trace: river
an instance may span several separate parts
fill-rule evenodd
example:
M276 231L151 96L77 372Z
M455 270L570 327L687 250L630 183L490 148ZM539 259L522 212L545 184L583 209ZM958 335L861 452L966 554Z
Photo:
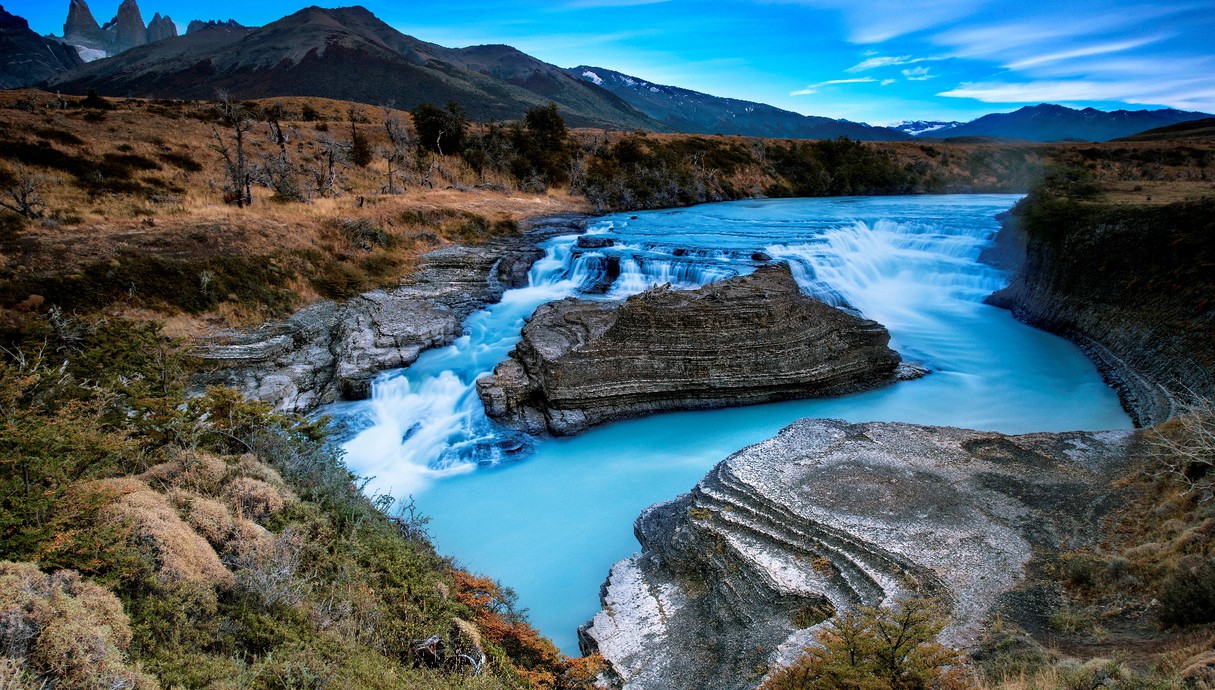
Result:
M545 241L546 255L531 271L529 284L466 320L466 334L449 347L428 351L409 369L382 373L374 382L372 399L327 408L351 429L345 448L352 471L373 478L367 490L415 499L438 549L469 569L490 574L515 590L531 621L568 653L577 654L576 628L598 610L598 590L612 564L637 550L631 524L644 507L688 491L717 461L804 416L946 425L1012 433L1130 428L1131 422L1090 361L1072 343L1016 322L1007 311L984 305L981 299L1006 283L1008 275L977 261L999 226L993 216L1016 203L1014 195L953 195L743 201L602 217L591 224L587 235L613 240L610 248L580 249L571 235ZM886 325L902 358L929 368L929 376L858 395L708 411L664 414L601 426L572 439L529 439L503 429L485 417L472 382L504 358L517 341L525 319L542 303L611 286L593 299L621 299L659 283L688 287L754 270L765 257L789 262L804 291Z

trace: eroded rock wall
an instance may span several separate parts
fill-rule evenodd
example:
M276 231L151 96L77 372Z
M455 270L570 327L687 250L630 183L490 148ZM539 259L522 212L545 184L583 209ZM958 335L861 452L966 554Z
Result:
M1188 202L1152 207L1028 199L1006 220L1000 234L1008 238L1001 245L1021 253L1019 267L1008 287L989 298L990 303L1012 310L1017 319L1074 340L1095 361L1138 426L1148 426L1169 419L1180 405L1196 396L1215 397L1215 201Z
M490 416L529 433L573 434L603 422L667 410L712 408L793 398L847 394L895 381L901 358L888 348L889 334L881 325L844 312L803 294L786 265L761 267L754 273L687 291L656 288L619 303L567 299L540 307L523 330L522 342L491 376L478 380L478 391Z
M944 633L947 643L966 645L1003 593L1017 585L1034 549L1052 549L1085 541L1111 498L1105 481L1126 464L1135 432L1006 435L958 429L889 423L852 424L840 421L805 419L791 425L774 438L738 452L715 467L689 494L645 510L634 525L642 553L615 565L602 591L603 610L581 631L585 651L600 651L609 663L616 685L630 690L689 689L737 690L757 687L769 662L791 662L812 637L814 625L838 609L886 603L911 591L940 597L951 609L952 623Z

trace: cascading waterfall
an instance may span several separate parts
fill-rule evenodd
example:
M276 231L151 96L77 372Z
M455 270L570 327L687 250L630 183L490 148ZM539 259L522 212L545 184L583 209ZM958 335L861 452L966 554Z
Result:
M464 336L450 346L426 352L411 368L377 377L371 400L329 408L355 432L345 444L349 465L361 475L375 477L368 488L400 497L413 493L439 548L513 586L534 623L568 653L576 653L575 629L597 610L596 593L611 564L636 549L630 525L643 508L688 490L713 464L742 447L769 437L794 420L806 416L951 425L1012 433L1129 427L1129 420L1088 360L1071 343L1015 322L1007 312L982 304L983 297L1001 286L1008 277L976 259L997 228L993 216L1014 204L1014 195L983 195L738 202L606 218L588 233L598 240L580 248L572 235L545 242L546 255L532 268L529 287L507 292L502 301L467 319ZM708 411L665 414L605 425L570 439L529 439L486 419L473 381L501 361L518 340L525 319L542 303L574 295L615 300L661 283L687 288L754 270L757 251L789 264L804 291L887 325L896 351L933 371L928 377L853 396Z

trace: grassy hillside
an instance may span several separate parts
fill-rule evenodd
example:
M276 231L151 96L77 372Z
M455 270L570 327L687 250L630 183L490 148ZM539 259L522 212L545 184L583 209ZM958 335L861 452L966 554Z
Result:
M181 392L192 365L178 336L284 315L317 298L339 299L407 276L421 252L516 231L523 219L557 212L649 208L764 196L1024 191L1052 164L1067 164L1107 190L1111 203L1157 204L1211 193L1208 169L1215 146L1158 143L1034 146L983 144L817 142L571 130L542 107L517 124L469 125L447 110L409 113L318 99L277 99L221 106L215 103L81 98L18 90L0 97L0 341L0 602L7 626L0 633L0 687L273 687L548 688L585 686L595 661L565 659L513 609L509 591L436 556L416 514L386 515L387 502L366 498L316 424L276 416L226 390L186 402ZM1199 502L1146 538L1161 544L1170 533L1205 544L1210 512ZM245 165L229 165L240 133ZM1164 592L1155 579L1143 596Z
M56 312L0 358L0 610L0 684L7 688L205 688L583 688L595 667L594 660L566 660L513 609L510 592L437 556L426 537L423 520L409 510L393 512L389 500L365 497L317 423L278 417L224 389L186 401L182 393L190 365L181 344L161 336L154 324L114 320L82 321Z

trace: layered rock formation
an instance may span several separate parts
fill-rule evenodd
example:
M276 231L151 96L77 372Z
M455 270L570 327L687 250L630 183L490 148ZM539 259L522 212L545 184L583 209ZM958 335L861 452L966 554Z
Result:
M252 330L221 332L200 341L194 350L211 368L196 379L196 386L227 385L243 392L247 397L268 402L278 411L305 413L338 399L361 399L369 396L371 379L378 371L409 366L427 349L448 344L462 334L462 322L471 313L498 299L506 289L526 285L528 268L544 253L533 246L536 240L558 233L576 231L584 225L579 217L538 220L528 233L474 247L450 246L422 256L421 265L401 286L368 292L341 305L327 300L311 305L284 321L272 322Z
M710 284L693 292L658 288L616 304L569 299L541 306L523 330L522 341L492 375L476 382L489 416L528 433L572 434L606 421L666 410L711 408L802 397L837 395L868 389L895 380L900 357L886 346L890 336L881 325L844 312L802 294L786 265L761 267L753 274Z
M814 625L835 611L860 604L877 605L909 593L938 596L951 610L952 622L944 634L946 642L961 645L971 640L992 608L1013 607L1014 597L1001 597L1017 585L1032 551L1085 543L1110 501L1105 481L1127 465L1135 432L1006 435L958 429L887 423L855 424L831 420L800 420L774 438L740 451L718 465L689 494L645 510L634 527L643 552L614 566L602 592L603 610L580 632L585 652L602 652L618 686L629 690L688 689L736 690L756 687L761 680L754 671L774 662L791 662L812 637Z
M990 303L1013 310L1015 317L1033 326L1059 334L1078 343L1097 364L1138 426L1147 426L1170 418L1178 406L1195 397L1215 397L1215 264L1215 201L1185 202L1153 208L1030 198L1020 204L1005 222L996 243L1019 267L1008 287L989 298Z
M76 50L71 47L43 37L30 29L27 20L11 14L0 7L0 89L18 88L38 83L83 63Z

